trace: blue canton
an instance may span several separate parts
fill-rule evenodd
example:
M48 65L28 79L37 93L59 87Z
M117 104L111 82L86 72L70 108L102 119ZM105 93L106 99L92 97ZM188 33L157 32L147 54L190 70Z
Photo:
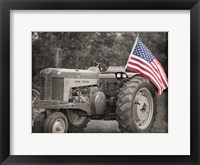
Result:
M154 57L154 56L150 51L143 43L143 42L138 39L134 50L133 53L133 55L135 55L145 60L150 63L153 61Z

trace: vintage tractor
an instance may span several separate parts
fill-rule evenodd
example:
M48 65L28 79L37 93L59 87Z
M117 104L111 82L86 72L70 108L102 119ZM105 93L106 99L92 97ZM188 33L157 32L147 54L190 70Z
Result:
M123 66L109 66L109 62L102 56L94 56L92 60L97 65L86 70L72 69L64 69L57 66L54 68L49 68L43 69L40 73L41 82L40 91L40 99L35 101L33 107L46 110L42 112L35 118L33 130L37 133L54 133L77 132L81 132L87 125L90 119L111 120L117 120L120 128L122 132L150 132L155 120L156 108L156 96L154 86L149 80L144 78L137 73L130 72L126 72ZM60 63L58 59L56 63Z

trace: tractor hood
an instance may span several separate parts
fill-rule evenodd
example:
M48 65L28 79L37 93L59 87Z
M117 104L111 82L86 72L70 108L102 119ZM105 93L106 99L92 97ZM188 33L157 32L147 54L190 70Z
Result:
M87 70L71 69L52 68L48 68L41 70L40 75L42 77L46 76L55 77L71 78L75 78L92 79L97 79L99 75L99 69L95 67L92 67Z
M124 66L109 66L109 68L107 69L105 73L112 73L121 72L125 72L125 70Z
M101 73L99 77L102 78L107 79L108 78L112 78L110 79L116 78L115 75L115 73L120 72L126 72L127 76L130 78L138 74L139 73L132 72L128 72L126 71L124 66L109 66L109 67L105 72Z

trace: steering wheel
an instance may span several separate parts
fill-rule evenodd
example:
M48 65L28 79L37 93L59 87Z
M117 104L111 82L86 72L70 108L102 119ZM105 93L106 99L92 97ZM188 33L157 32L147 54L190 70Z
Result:
M108 69L109 65L109 61L104 57L100 55L97 55L92 58L92 62L96 64L96 68L97 66L101 72L104 72Z

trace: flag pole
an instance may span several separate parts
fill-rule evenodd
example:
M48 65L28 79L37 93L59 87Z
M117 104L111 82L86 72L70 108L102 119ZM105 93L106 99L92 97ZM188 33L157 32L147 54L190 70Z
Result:
M131 55L133 52L137 43L138 37L139 39L139 33L136 38L133 46L130 54L126 64L125 67L125 71L127 67L127 65L131 57Z

